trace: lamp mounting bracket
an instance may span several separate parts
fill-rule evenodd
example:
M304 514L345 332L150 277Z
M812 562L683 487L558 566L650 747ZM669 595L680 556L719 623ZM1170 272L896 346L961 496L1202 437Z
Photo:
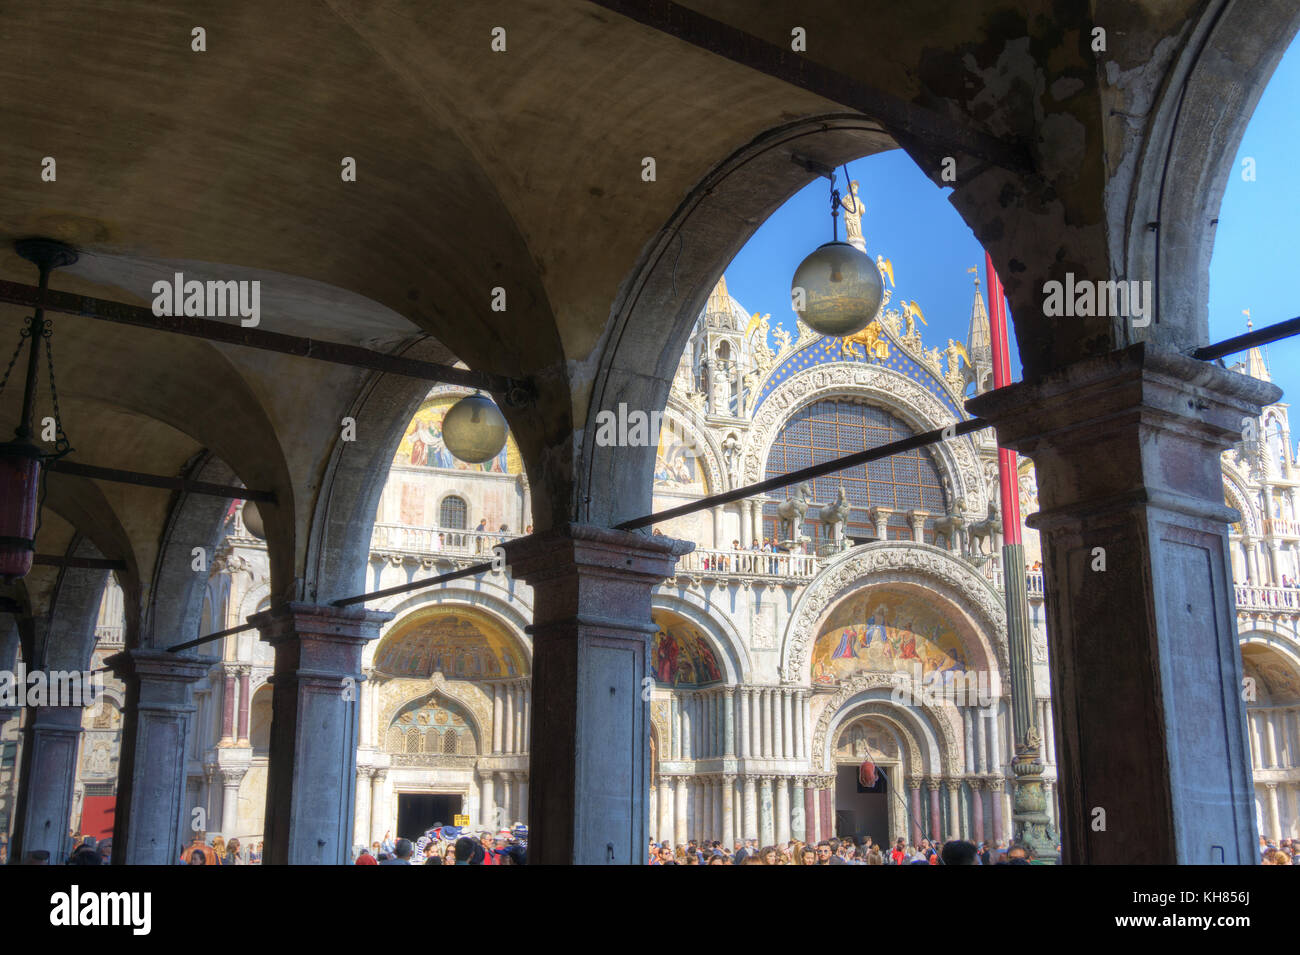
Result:
M791 153L791 161L812 173L821 177L829 179L833 182L835 175L835 169L809 157L796 153Z

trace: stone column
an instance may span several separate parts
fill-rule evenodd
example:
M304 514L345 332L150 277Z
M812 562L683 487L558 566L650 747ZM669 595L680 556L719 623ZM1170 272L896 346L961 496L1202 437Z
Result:
M503 751L508 754L513 754L515 750L514 730L515 719L514 706L514 687L508 685L503 688Z
M820 754L813 754L811 749L814 729L811 718L811 691L804 690L802 697L802 720L804 728L804 759L813 760L820 758Z
M693 706L694 698L690 694L679 697L679 711L681 723L681 759L695 759Z
M236 668L227 666L224 670L223 690L222 733L218 746L229 746L234 744L235 689L237 684Z
M737 723L737 747L738 751L737 755L741 758L750 758L750 705L748 689L742 686L738 688L736 696L739 712Z
M492 754L502 753L503 739L503 714L504 706L502 698L502 689L500 684L494 683L492 689L493 712L492 717Z
M742 549L748 550L753 539L752 534L752 525L751 508L752 502L748 500L742 500L740 503L739 519L740 529L740 536L739 538Z
M71 850L68 837L76 781L78 749L82 732L82 708L45 706L30 708L22 734L21 761L10 851L10 862L19 862L31 851L44 850L50 852L50 865L61 865ZM175 818L167 820L163 830L154 836L164 840L177 838Z
M1002 796L1004 788L1004 780L999 777L990 777L987 786L990 793L992 808L993 839L995 843L1003 841L1005 837L1003 825L1003 805Z
M932 842L942 839L941 824L940 791L939 780L929 777L926 781L929 798L929 809L930 813L929 820L930 827L929 836Z
M672 573L677 557L694 549L691 543L584 525L571 524L504 544L512 575L533 587L534 623L526 629L534 637L533 722L546 731L531 733L530 860L542 864L641 864L646 845L647 809L645 802L649 776L649 703L642 699L642 679L647 675L649 638L657 629L650 614L651 590Z
M372 771L371 786L370 815L370 843L382 841L383 835L388 827L388 813L384 795L385 782L387 773L384 769L376 768ZM468 805L464 808L468 813Z
M762 732L763 718L763 690L754 687L750 692L751 697L750 704L751 716L750 739L751 756L760 759L763 755L763 736Z
M1276 845L1282 837L1278 789L1278 785L1274 783L1265 783L1267 795L1268 816L1270 832L1264 834Z
M220 831L227 840L238 835L238 795L240 785L247 771L246 767L221 767L219 771L222 787L222 807ZM349 840L355 827L355 818L351 818L349 829ZM348 851L351 851L351 842L348 842Z
M805 778L803 782L804 817L804 841L817 841L817 791L815 787L815 779Z
M735 712L736 702L736 693L734 687L728 687L724 689L723 704L724 737L723 756L731 758L744 754L737 745Z
M773 805L773 778L769 775L763 775L760 781L759 808L759 841L762 846L774 844Z
M787 842L791 839L791 813L789 777L779 776L774 779L775 793L775 802L774 806L775 820L775 840L777 844Z
M791 787L790 808L790 838L799 841L806 841L807 825L805 799L805 779L801 777L792 777L789 781Z
M948 832L943 835L945 842L950 838L968 838L968 833L962 830L960 815L960 791L961 785L959 780L949 779L942 783L947 791L949 816L948 825Z
M1276 740L1275 719L1275 711L1267 710L1262 715L1265 736L1266 768L1278 768L1278 753Z
M792 700L791 696L792 692L789 688L782 688L781 692L782 756L787 759L795 757L793 741L793 729L792 725L793 719Z
M712 516L713 538L713 545L716 550L724 550L729 549L729 541L724 540L723 523L723 508L720 506L709 509Z
M925 521L929 515L928 512L920 510L914 510L908 513L909 522L913 533L913 541L917 543L924 543L924 531Z
M299 603L287 603L249 618L275 650L273 708L266 793L265 864L348 864L354 820L353 806L356 763L361 653L365 643L378 636L379 626L394 615L358 607L338 608Z
M239 675L238 679L239 695L237 730L237 745L244 747L249 745L248 733L250 708L250 683L251 667L247 665L238 667Z
M735 774L725 774L722 776L721 811L722 817L720 838L726 848L732 849L736 837L734 804L736 778Z
M972 792L973 839L977 845L984 840L984 814L982 794L982 781L977 777L969 777L968 782Z
M820 803L819 812L821 819L821 839L831 839L835 834L835 818L833 793L832 788L834 779L820 778L819 783L819 789Z
M1221 452L1240 440L1241 422L1281 396L1277 387L1153 345L1142 343L1052 372L1038 381L1016 384L971 399L967 408L996 424L1000 443L1033 459L1039 476L1040 510L1028 520L1042 534L1055 703L1058 711L1058 759L1067 864L1210 863L1246 864L1256 861L1255 829L1250 808L1251 778L1240 694L1241 676L1225 525L1234 514L1223 502ZM1094 805L1108 808L1108 831L1096 833L1089 823ZM1117 752L1131 772L1113 772Z
M893 512L893 509L877 506L871 509L871 514L875 527L876 537L881 540L888 540L888 521Z
M495 779L493 773L488 771L480 771L480 816L479 825L488 829L494 829L496 821L496 810Z
M374 774L374 767L358 767L356 778L356 790L355 803L356 809L354 833L353 840L356 845L369 847L370 843L369 834L372 828L371 808L372 781Z
M532 692L531 681L524 686L523 701L523 712L521 716L522 727L521 729L524 742L522 752L531 753L531 724L532 702Z
M755 777L747 774L744 778L743 789L743 802L744 814L743 839L759 839L759 824L758 797Z
M672 804L673 811L672 846L684 846L689 838L686 834L686 776L678 776L672 782L672 789L673 793Z
M659 832L660 840L672 841L674 837L674 822L675 818L673 784L671 777L660 776L659 788Z
M114 864L174 865L179 859L180 850L177 820L187 816L185 767L187 738L196 707L191 700L191 687L206 676L211 662L188 655L156 650L136 649L115 654L104 662L121 678L126 687L115 814L113 856ZM64 861L52 856L51 863Z

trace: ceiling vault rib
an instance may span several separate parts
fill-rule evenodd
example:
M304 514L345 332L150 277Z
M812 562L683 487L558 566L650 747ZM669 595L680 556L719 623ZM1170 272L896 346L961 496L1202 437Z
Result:
M942 154L956 152L975 157L1010 171L1028 174L1036 172L1028 148L960 125L941 114L871 88L844 74L670 0L587 0L592 3L715 54L879 120L900 143L916 143Z

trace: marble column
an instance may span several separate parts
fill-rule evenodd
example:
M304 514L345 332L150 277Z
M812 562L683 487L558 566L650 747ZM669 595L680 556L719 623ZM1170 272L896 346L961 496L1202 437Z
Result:
M1267 709L1262 715L1265 737L1266 767L1271 769L1278 767L1278 754L1275 727L1275 712Z
M780 705L782 732L782 757L789 759L794 757L792 729L792 709L791 690L783 687L780 691L781 696Z
M995 843L1002 843L1005 838L1003 823L1003 802L1002 797L1004 789L1004 780L999 777L991 777L988 781L987 787L990 793L990 798L992 805L992 815L993 839Z
M244 665L239 667L238 685L239 689L239 695L237 729L237 745L245 747L249 745L248 731L249 727L250 703L250 684L251 666Z
M736 722L735 717L736 695L734 687L727 687L722 698L723 710L723 732L724 736L723 747L723 756L728 757L735 757L739 754L736 739Z
M804 777L793 777L790 781L792 790L790 804L790 836L793 840L806 841L808 821L806 817L805 782Z
M930 778L926 780L929 798L929 837L931 841L942 840L940 797L940 787L938 779Z
M123 681L126 688L115 812L113 860L116 864L175 865L181 852L177 820L188 817L190 807L184 806L186 745L195 709L191 695L192 686L206 676L210 663L189 655L156 650L136 649L115 654L105 661Z
M384 794L387 772L383 769L374 769L372 779L370 807L371 827L370 843L381 842L385 831L389 828L388 821L388 810ZM468 805L464 810L468 812Z
M738 728L738 757L743 758L750 758L750 706L749 689L740 686L736 695L739 709Z
M496 829L497 810L494 773L487 771L480 771L480 813L479 826L491 830Z
M514 690L512 686L507 685L502 688L503 732L502 751L512 755L515 751L514 744Z
M943 836L944 840L968 838L969 834L961 829L960 808L960 791L961 785L959 780L949 779L943 782L948 795L948 830Z
M752 522L750 511L751 502L747 500L741 500L740 505L739 521L740 527L740 544L743 549L748 550L753 539L752 534Z
M648 790L649 839L657 842L661 838L659 832L660 822L659 813L658 787L653 780Z
M759 691L762 723L762 741L761 758L771 758L774 752L773 741L773 703L774 697L772 689L764 689Z
M690 837L686 833L686 811L689 807L686 803L686 776L678 776L672 782L672 808L675 815L672 827L672 846L685 846Z
M811 778L804 778L803 783L804 819L805 830L803 838L807 841L815 842L817 838L817 790L815 786L815 780Z
M1228 557L1227 522L1237 515L1224 504L1221 452L1240 441L1241 423L1282 394L1274 385L1189 358L1166 346L1144 342L975 397L966 406L995 425L1000 443L1033 459L1038 475L1040 509L1028 521L1040 532L1052 649L1053 695L1065 737L1057 740L1067 864L1162 864L1253 863L1258 852L1250 804L1251 778L1240 694L1241 670ZM1097 833L1090 824L1095 805L1108 808L1108 830ZM1113 772L1118 753L1130 772Z
M831 839L835 834L834 801L831 781L824 778L819 780L819 813L821 821L821 839Z
M743 838L748 839L758 839L760 835L759 818L759 801L755 777L747 774L744 778L744 831Z
M502 697L502 688L500 684L492 683L492 692L493 711L492 718L492 754L498 754L502 752L503 742L503 717L504 705Z
M763 775L760 780L759 831L760 845L765 846L774 844L773 803L773 778L769 775Z
M973 839L977 845L984 840L984 811L982 793L982 781L976 777L972 777L968 779L972 795L972 818Z
M710 509L712 517L713 535L713 545L716 550L727 550L730 546L730 542L725 539L723 527L723 509L720 505Z
M29 708L22 731L21 765L9 852L11 863L19 862L31 851L45 850L49 852L51 865L61 864L70 852L68 835L76 781L78 749L82 732L82 707L45 706ZM154 834L155 839L175 838L176 822L171 818L161 832Z
M221 737L218 745L223 746L234 745L234 734L235 699L237 680L237 675L234 667L226 667L224 671L222 703L222 728Z
M735 831L735 822L734 803L736 778L735 774L724 774L722 778L721 803L721 833L720 838L724 846L729 849L733 847L736 836Z
M1282 837L1282 832L1278 792L1278 785L1274 783L1266 783L1269 832L1265 834L1275 846Z
M657 629L651 618L651 593L673 570L677 557L694 549L692 543L587 525L570 524L507 542L504 546L512 577L533 587L533 624L526 629L533 637L533 722L546 732L530 734L530 861L539 864L642 864L646 847L647 809L645 803L649 779L649 701L642 698L642 682L648 673L649 641Z
M370 843L369 835L372 827L371 812L372 779L375 771L372 767L358 767L356 777L355 812L355 821L353 839L354 845L369 847Z
M220 831L227 840L238 836L238 797L240 785L247 771L246 768L222 767L220 773L222 788L222 807ZM349 839L355 830L355 817L352 817L349 829ZM351 842L348 842L348 851L351 852Z
M762 758L764 754L763 747L763 732L762 734L764 708L763 703L763 693L761 689L753 688L750 692L751 697L750 701L751 719L750 738L751 754L752 758Z
M790 826L791 809L790 802L789 777L779 776L774 778L774 806L775 842L779 844L790 841Z
M674 787L672 778L661 776L659 782L659 836L661 841L668 841L675 846L674 838L675 816Z
M349 783L355 777L362 649L394 614L357 607L341 608L288 602L248 618L275 651L273 707L267 775L264 864L349 864L354 820L354 787Z

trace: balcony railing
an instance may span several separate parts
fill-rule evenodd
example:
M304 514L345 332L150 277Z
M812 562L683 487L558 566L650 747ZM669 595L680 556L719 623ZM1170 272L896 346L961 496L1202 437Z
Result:
M761 551L697 549L678 559L677 571L693 574L782 577L787 578L810 579L817 575L818 563L815 556L806 554L793 554L776 551Z
M453 558L490 558L494 547L519 535L508 533L471 531L431 527L417 527L398 524L376 523L373 530L371 550L382 552L392 552L422 556L443 556Z
M1234 584L1235 598L1238 609L1247 610L1283 610L1300 611L1300 587L1273 587L1244 584Z
M1292 536L1300 536L1300 522L1292 520L1277 518L1263 520L1263 535Z

